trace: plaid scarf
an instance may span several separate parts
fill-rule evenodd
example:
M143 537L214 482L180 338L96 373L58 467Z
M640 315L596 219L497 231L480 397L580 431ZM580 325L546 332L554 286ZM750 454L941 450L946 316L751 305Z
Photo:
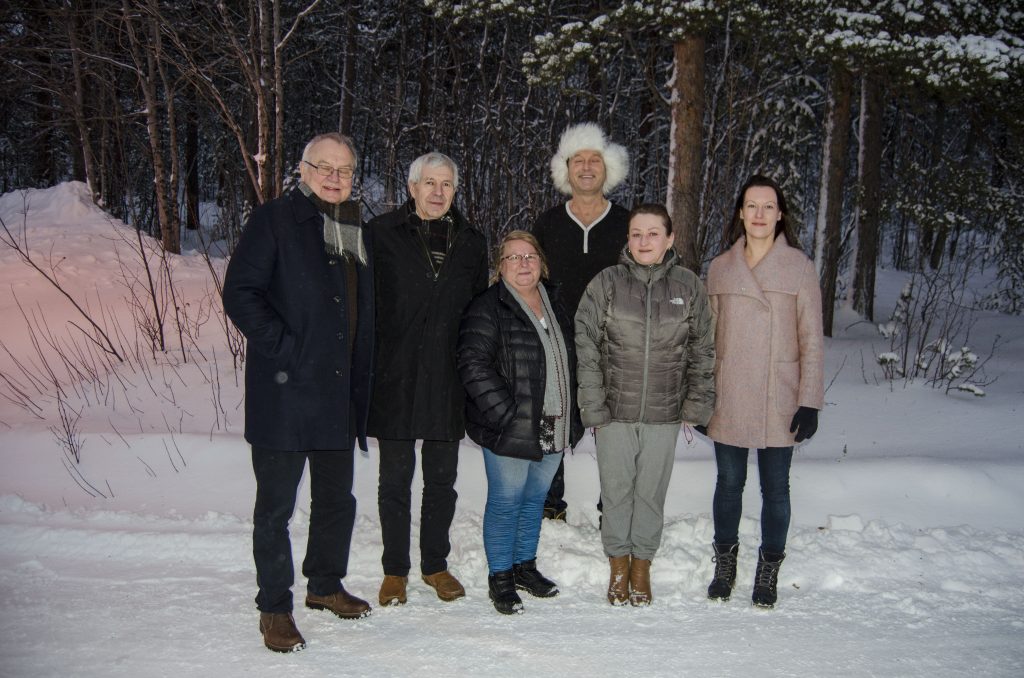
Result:
M325 249L328 254L334 256L348 255L354 258L362 265L366 265L367 257L363 241L361 222L360 206L358 202L350 200L335 204L328 203L317 196L307 184L300 182L298 188L317 208L323 216L323 233Z

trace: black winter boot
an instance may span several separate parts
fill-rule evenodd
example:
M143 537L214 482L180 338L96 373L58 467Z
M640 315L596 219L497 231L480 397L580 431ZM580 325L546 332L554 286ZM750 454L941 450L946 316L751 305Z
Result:
M708 588L708 599L728 601L736 579L738 548L738 544L721 544L713 543L715 570L712 581Z
M536 569L536 559L513 565L513 572L515 587L520 590L524 590L536 597L545 598L556 596L559 592L557 584L544 576Z
M523 613L523 604L516 590L513 570L505 570L488 576L489 596L497 612L508 615Z
M785 557L785 553L769 553L759 548L759 557L755 577L752 599L754 606L766 608L772 608L777 600L777 583L780 566Z

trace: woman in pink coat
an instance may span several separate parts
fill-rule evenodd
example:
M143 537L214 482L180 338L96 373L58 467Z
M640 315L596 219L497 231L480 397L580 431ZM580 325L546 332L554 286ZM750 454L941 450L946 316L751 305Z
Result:
M754 175L740 189L732 222L725 238L730 247L710 263L707 290L716 318L716 407L706 433L714 441L718 475L713 502L715 571L707 597L727 601L735 584L739 526L749 447L757 449L762 502L761 519L762 535L752 597L754 605L772 607L777 599L777 577L783 560L790 517L789 474L794 444L809 438L816 432L818 411L823 407L823 343L821 298L815 266L801 250L786 217L788 212L783 194L772 178Z

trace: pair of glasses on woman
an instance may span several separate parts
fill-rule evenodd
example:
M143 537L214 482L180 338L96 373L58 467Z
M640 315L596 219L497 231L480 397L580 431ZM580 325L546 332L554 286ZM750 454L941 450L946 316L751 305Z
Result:
M506 262L506 261L517 265L519 262L524 261L528 264L532 264L540 261L540 254L529 253L531 254L512 254L501 257L501 261Z

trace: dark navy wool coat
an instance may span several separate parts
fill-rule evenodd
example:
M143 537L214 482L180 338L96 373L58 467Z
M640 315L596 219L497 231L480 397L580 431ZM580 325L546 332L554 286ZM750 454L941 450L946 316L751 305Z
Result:
M372 250L370 234L364 229L364 241L368 254L366 267L326 253L323 235L323 217L311 201L297 189L254 210L232 256L225 277L223 299L225 311L248 341L245 374L245 439L254 446L293 451L352 449L354 438L366 450L366 426L371 385L374 332ZM346 266L357 266L357 289L350 295ZM350 313L356 313L355 336L350 336ZM356 299L355 309L350 307L349 298Z

